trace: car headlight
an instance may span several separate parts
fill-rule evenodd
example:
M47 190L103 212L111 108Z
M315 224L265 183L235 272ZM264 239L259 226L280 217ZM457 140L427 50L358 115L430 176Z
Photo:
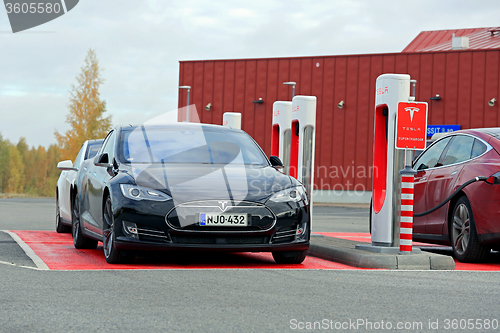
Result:
M141 187L136 185L126 184L120 184L120 188L122 193L126 198L136 200L144 200L161 201L165 201L173 199L168 195L160 191L155 190Z
M298 187L294 187L290 188L277 192L270 197L269 200L275 202L298 202L304 199L307 203L307 198L305 188L302 186L296 186Z

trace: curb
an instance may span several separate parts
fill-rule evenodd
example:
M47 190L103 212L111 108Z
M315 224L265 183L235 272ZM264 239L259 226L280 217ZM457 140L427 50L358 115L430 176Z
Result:
M325 236L326 237L312 237L310 246L308 251L308 255L360 268L373 268L411 270L455 270L455 264L454 259L450 256L426 252L422 251L421 254L402 255L396 254L392 254L376 253L355 248L356 244L367 244L365 243Z

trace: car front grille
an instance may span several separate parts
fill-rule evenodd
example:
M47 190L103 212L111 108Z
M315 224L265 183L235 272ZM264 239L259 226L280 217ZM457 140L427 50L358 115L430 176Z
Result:
M202 236L171 236L173 243L182 244L218 244L222 245L227 244L264 244L268 243L268 237L224 237Z
M235 231L239 231L240 229L241 228L233 227L226 227L212 226L208 227L204 226L204 227L197 225L190 225L185 227L184 226L183 230L187 230L200 231L200 230L205 231L221 232L228 231L234 232ZM261 231L261 228L254 226L246 226L248 227L244 227L244 231Z
M276 224L276 217L268 207L261 203L242 201L237 202L225 200L206 200L179 204L166 215L166 221L169 227L177 230L203 232L239 232L266 231L271 229ZM199 226L200 216L201 213L208 214L247 214L249 225L245 227L235 227Z

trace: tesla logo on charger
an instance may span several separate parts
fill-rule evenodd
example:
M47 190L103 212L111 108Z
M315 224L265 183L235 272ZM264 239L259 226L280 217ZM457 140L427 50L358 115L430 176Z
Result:
M229 208L228 201L218 201L219 205L219 209L220 208L222 212L224 212Z
M79 0L29 0L3 0L13 33L29 29L40 25L55 19L63 15L71 10L78 4Z
M410 118L411 122L413 122L413 118L414 112L417 112L421 109L414 107L409 107L405 108L405 111L410 112Z
M396 128L396 149L417 149L421 150L425 148L427 135L427 103L423 102L398 102L398 108Z

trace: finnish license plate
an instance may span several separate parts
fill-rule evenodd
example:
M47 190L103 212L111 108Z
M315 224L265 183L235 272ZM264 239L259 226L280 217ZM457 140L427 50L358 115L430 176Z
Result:
M248 220L246 214L206 214L202 213L200 216L200 223L199 221L200 226L230 226L239 227L248 226Z

